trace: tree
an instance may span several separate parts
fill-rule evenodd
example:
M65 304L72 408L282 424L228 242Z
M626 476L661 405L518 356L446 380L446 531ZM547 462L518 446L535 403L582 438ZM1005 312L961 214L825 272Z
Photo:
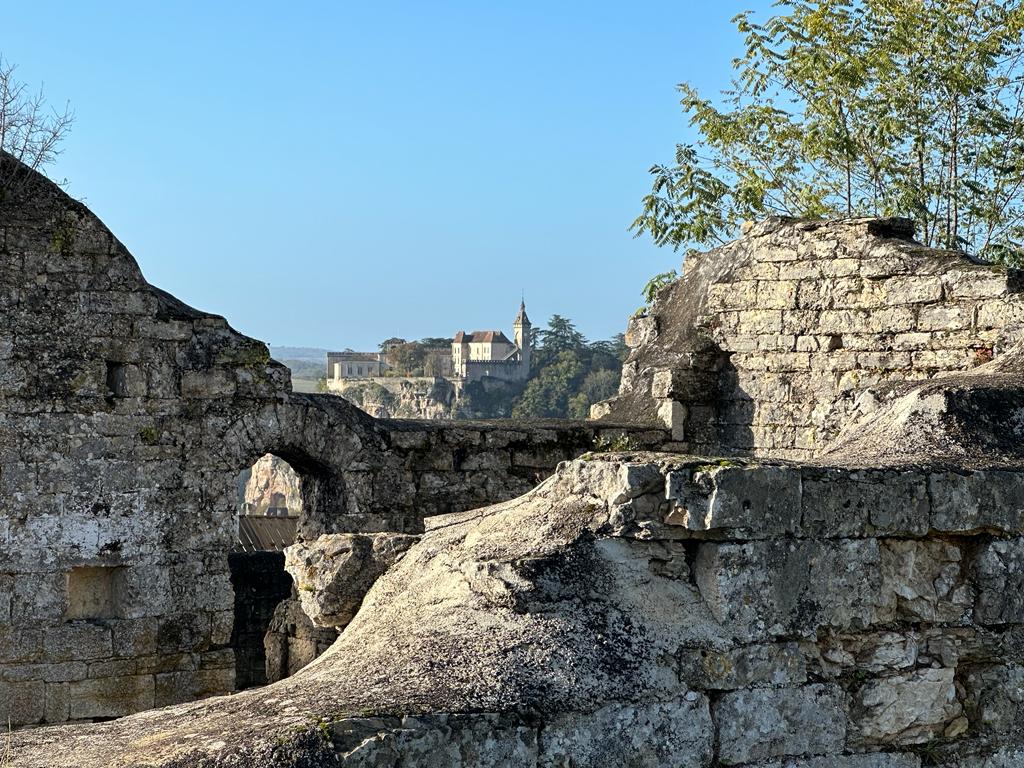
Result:
M74 118L69 106L60 111L48 108L42 90L32 93L26 85L15 78L15 67L0 55L0 149L19 161L20 165L13 163L0 163L0 197L24 183L31 176L25 171L42 171L54 161L61 151L59 145L71 128Z
M782 0L776 5L785 11L758 25L749 12L733 19L745 43L745 54L734 61L734 84L717 103L702 97L692 86L680 84L681 104L700 137L700 145L677 145L674 164L652 166L653 187L631 229L673 247L709 246L734 237L741 221L773 214L804 216L904 215L916 219L920 240L931 246L965 249L989 259L1020 264L1024 242L1024 14L1020 0Z
M586 339L581 333L577 331L573 322L569 319L556 314L549 319L547 330L539 331L539 344L549 354L556 355L564 351L571 351L578 350L586 344Z
M591 405L611 397L618 391L620 376L619 372L612 369L600 369L592 371L585 376L576 394L572 395L568 401L568 414L573 418L583 419L588 417Z
M512 415L517 418L543 418L566 417L569 407L568 402L584 369L572 351L567 350L559 353L553 361L542 369L531 379L513 407Z

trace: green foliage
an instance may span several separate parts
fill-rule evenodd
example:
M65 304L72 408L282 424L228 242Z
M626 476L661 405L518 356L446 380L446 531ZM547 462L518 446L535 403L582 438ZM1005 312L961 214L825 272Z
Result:
M646 305L650 306L653 302L660 290L675 281L678 276L676 270L660 273L651 278L644 287L642 292Z
M411 342L398 339L389 339L380 346L386 353L388 367L385 371L386 376L434 376L438 377L451 375L450 364L451 339L436 337L429 337Z
M519 418L586 418L592 404L614 395L618 387L622 363L628 352L621 334L611 340L589 343L568 318L555 314L549 321L547 328L537 332L538 347L534 351L530 377L523 391L513 401L512 416Z
M579 387L577 393L568 398L568 413L571 418L585 419L589 415L590 405L609 398L617 393L620 379L620 372L613 369L604 368L587 373Z
M674 164L652 166L653 187L632 227L637 235L648 233L658 245L707 246L735 237L740 222L772 214L806 216L904 215L916 219L920 240L930 246L960 248L1006 263L1021 263L1024 229L1024 11L1019 0L780 0L781 12L759 25L748 11L733 20L745 43L745 54L734 61L734 84L717 102L704 98L690 85L680 84L681 104L700 136L700 146L678 145Z
M518 418L527 417L545 418L566 416L569 409L569 400L577 381L583 375L583 366L572 351L567 350L558 353L555 359L551 360L532 377L523 393L513 407L513 416Z
M599 435L594 441L594 448L593 453L626 452L638 449L638 447L632 437L626 434L620 434L614 437Z

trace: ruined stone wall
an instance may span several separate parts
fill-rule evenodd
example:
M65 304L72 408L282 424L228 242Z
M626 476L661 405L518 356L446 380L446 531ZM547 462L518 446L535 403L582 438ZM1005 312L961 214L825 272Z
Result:
M234 545L239 474L268 452L286 460L302 477L303 514L299 536L347 529L417 530L425 514L462 509L520 494L561 459L590 447L603 428L588 425L479 427L379 423L338 397L292 394L287 369L271 360L265 345L234 332L223 318L192 309L146 282L128 251L94 215L39 176L0 204L0 721L19 724L113 717L234 689L235 663L231 645L234 605L227 555Z
M617 398L595 407L595 415L633 421L662 422L674 426L674 437L695 454L738 452L800 459L815 455L841 430L860 391L880 383L930 378L983 365L1020 336L1024 311L1021 279L1013 271L973 263L961 253L928 249L912 241L912 223L902 220L798 221L773 219L751 227L742 239L706 253L688 256L681 279L662 291L649 312L632 320L626 341L633 347Z
M373 586L352 622L317 665L271 687L217 700L206 707L184 707L65 732L30 730L14 734L14 768L38 768L75 737L77 768L138 763L172 766L336 764L530 768L633 766L788 768L1014 768L1024 763L1024 602L1020 599L1024 556L1024 473L1018 470L854 469L705 460L664 454L613 454L567 463L548 481L515 502L430 520L427 530Z

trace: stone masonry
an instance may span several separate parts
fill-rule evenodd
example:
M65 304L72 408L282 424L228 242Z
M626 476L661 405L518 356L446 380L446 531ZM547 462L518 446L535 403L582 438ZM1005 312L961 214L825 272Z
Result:
M290 679L206 704L185 705L57 735L47 728L15 733L16 767L303 765L535 768L637 766L789 768L1016 768L1024 764L1024 604L1019 598L1024 541L1024 472L905 469L853 470L823 465L701 460L664 454L597 454L563 465L554 477L519 499L485 509L432 518L421 538L374 584L358 613L325 656ZM73 734L81 748L70 762L52 744ZM319 616L336 613L334 595Z
M783 458L813 457L839 433L864 389L883 383L933 378L983 365L1020 338L1024 327L1024 282L1017 272L973 262L961 252L930 250L913 241L913 225L907 220L860 219L832 222L771 219L748 228L743 238L722 247L687 257L682 278L661 291L651 310L631 320L626 342L632 346L618 397L594 407L594 416L670 425L686 450L695 453L742 453Z
M618 397L602 406L594 423L453 423L376 420L337 398L297 395L264 346L147 285L128 253L90 213L39 179L26 196L0 206L0 485L0 705L16 724L119 719L14 731L0 760L12 768L220 767L635 768L1024 768L1024 352L1018 275L915 244L903 220L766 221L737 242L687 261L686 273L630 326L631 353ZM303 511L296 542L285 554L298 596L280 608L278 635L290 646L299 606L318 630L341 633L317 660L271 685L195 702L235 687L232 593L228 575L238 473L269 452L300 473ZM305 664L321 644L307 627L296 656Z
M227 558L235 540L237 476L267 452L284 459L302 476L303 515L299 539L342 530L421 530L423 516L487 504L525 492L564 459L589 449L600 434L621 435L623 430L567 423L455 425L376 421L337 397L292 394L288 370L270 359L266 345L234 332L223 318L192 309L146 282L132 256L93 214L40 176L0 203L0 546L0 721L21 724L109 718L235 689L235 665L231 645L234 603ZM634 439L652 446L665 440L662 432L640 429Z

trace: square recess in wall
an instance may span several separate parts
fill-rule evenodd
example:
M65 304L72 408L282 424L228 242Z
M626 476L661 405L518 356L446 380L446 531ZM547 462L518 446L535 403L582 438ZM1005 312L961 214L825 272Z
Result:
M68 605L64 620L118 618L122 616L122 583L125 568L117 566L80 566L72 569L67 576Z

